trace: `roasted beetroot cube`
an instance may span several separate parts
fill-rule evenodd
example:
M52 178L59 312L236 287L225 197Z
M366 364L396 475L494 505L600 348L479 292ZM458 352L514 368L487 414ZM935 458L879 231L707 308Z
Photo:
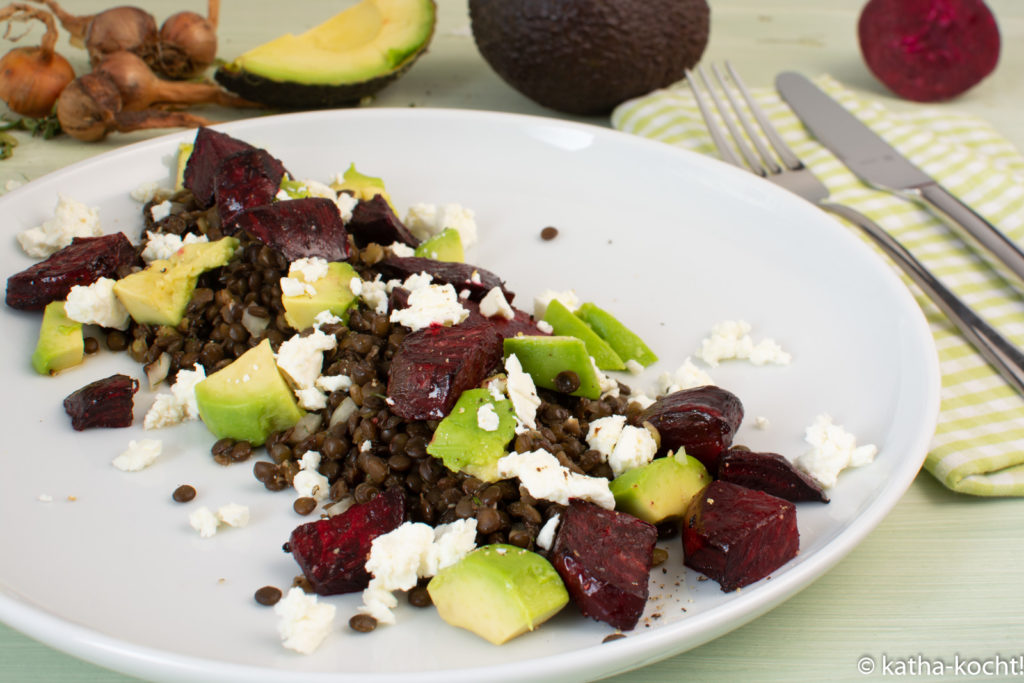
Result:
M436 284L452 284L456 291L469 290L469 300L480 301L493 287L499 287L510 304L515 295L505 287L505 283L494 273L470 264L455 262L448 262L420 257L390 257L383 260L378 267L385 278L396 278L404 280L411 275L425 272L431 275Z
M191 190L198 204L204 208L212 206L214 201L215 181L219 167L224 160L237 153L255 149L252 145L210 128L199 127L194 140L193 149L184 169L183 181L184 187Z
M511 337L521 334L529 336L545 335L550 333L542 331L537 325L536 321L530 313L512 306L514 318L509 320L499 316L491 317L485 317L479 311L479 306L478 302L466 300L462 302L463 307L469 310L470 314L462 324L464 326L472 326L491 325L505 338Z
M682 533L684 564L718 582L723 592L729 592L763 578L796 556L799 546L795 504L772 495L727 482L714 481L692 500L684 518Z
M792 463L782 455L733 448L727 451L719 461L718 479L768 493L792 502L811 501L828 502L828 497L821 486L807 474L796 469Z
M660 454L685 448L686 453L701 461L713 476L717 471L719 458L731 445L733 437L743 418L743 407L739 399L733 394L716 386L710 385L675 392L659 399L645 410L639 420L649 422L658 430L661 440Z
M236 214L223 229L230 234L243 229L257 239L280 251L289 262L304 257L318 257L329 261L341 261L347 259L349 254L348 236L336 204L328 198L309 197L300 199L280 201L244 210Z
M118 268L134 263L138 259L135 249L122 232L94 237L75 237L71 244L54 253L46 259L7 279L6 302L9 307L24 310L41 310L50 302L64 299L74 285L88 285L103 277L114 277Z
M357 246L362 247L371 242L383 245L399 242L415 248L419 242L394 213L387 201L380 195L375 195L372 199L360 201L352 211L352 218L346 225Z
M65 410L71 418L73 428L78 431L93 427L104 427L119 428L131 426L133 420L134 396L139 386L138 380L122 374L116 374L107 378L95 381L74 392L66 398L63 403Z
M618 629L627 630L634 628L646 605L653 550L658 537L655 526L628 514L605 509L586 501L573 498L563 514L549 558L563 580L572 599L584 615L607 623Z
M458 325L451 327L436 326L410 333L404 338L390 365L387 391L392 412L402 418L413 420L441 419L447 415L463 390L478 386L502 361L502 336L491 326L469 327Z
M368 502L354 505L339 515L300 525L291 532L288 548L317 593L323 595L353 592L365 589L371 578L365 567L374 539L397 528L405 519L405 495L400 487L393 487L379 494Z
M214 196L217 209L222 225L230 227L232 218L243 210L270 204L277 195L284 172L282 163L262 149L251 149L233 155L222 161L216 176Z

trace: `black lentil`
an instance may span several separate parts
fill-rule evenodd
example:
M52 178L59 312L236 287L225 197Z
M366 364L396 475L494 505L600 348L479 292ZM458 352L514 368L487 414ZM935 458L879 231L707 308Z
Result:
M363 633L367 633L372 631L377 627L377 622L375 618L369 615L363 614L357 614L349 619L349 625L352 630Z
M278 587L268 585L262 587L255 591L254 596L255 601L260 604L266 606L272 606L278 602L282 596L282 592Z
M195 498L197 493L195 488L192 485L184 484L177 487L172 494L172 498L175 502L182 503L189 502Z

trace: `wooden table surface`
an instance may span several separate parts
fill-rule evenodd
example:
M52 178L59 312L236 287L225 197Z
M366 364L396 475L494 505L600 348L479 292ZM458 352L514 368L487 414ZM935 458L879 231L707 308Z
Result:
M1024 502L1013 499L977 499L952 493L923 471L886 519L858 547L826 575L775 610L709 644L611 680L620 683L690 680L695 681L873 679L883 677L883 657L896 676L892 663L901 660L922 669L921 662L969 660L992 667L998 656L1020 676L1024 651L1024 596L1019 548L1024 522ZM915 106L889 98L864 67L857 45L855 27L862 0L712 0L712 33L706 59L734 61L750 85L768 85L779 70L796 69L812 76L826 71L852 88L883 99L895 107ZM477 52L470 34L465 0L439 0L440 22L430 50L408 74L385 90L371 106L428 106L482 109L557 116L520 96L492 73ZM1022 150L1024 144L1024 1L989 0L1002 30L1003 48L999 68L989 79L959 99L940 106L985 117ZM342 9L344 2L318 0L284 3L267 0L224 0L221 18L220 55L227 59L286 30L296 32ZM135 680L65 655L0 624L0 682L96 683ZM150 134L113 135L106 142L89 145L68 140L24 140L12 158L0 163L0 185L11 179L30 180L72 162L144 138ZM159 20L180 8L201 11L206 3L139 0ZM95 11L117 3L77 0L65 4L79 12ZM84 69L83 52L61 45L78 70ZM211 108L211 118L237 118L240 114ZM872 674L861 672L864 656L876 664ZM608 126L607 119L577 119ZM951 668L945 678L957 677Z

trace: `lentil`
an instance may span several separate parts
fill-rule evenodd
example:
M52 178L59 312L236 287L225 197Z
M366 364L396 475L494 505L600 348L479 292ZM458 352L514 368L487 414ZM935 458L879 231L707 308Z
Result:
M268 585L260 588L254 593L254 598L257 603L266 606L272 606L278 602L282 596L282 592L278 587Z
M175 489L172 494L172 498L175 502L182 503L189 502L195 498L197 493L195 488L192 485L184 484Z
M349 619L349 625L352 630L363 633L367 633L372 631L377 627L377 622L375 618L369 615L363 614L357 614Z

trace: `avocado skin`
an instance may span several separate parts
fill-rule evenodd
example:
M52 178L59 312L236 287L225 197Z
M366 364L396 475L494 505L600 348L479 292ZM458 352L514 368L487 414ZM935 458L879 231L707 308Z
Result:
M569 114L602 116L624 101L680 80L699 60L707 44L710 27L710 10L706 0L469 0L472 33L481 54L495 72L512 87L543 106Z
M242 70L229 70L223 65L214 72L214 79L227 89L245 99L278 109L295 110L321 109L356 105L364 98L375 94L403 74L423 51L421 50L404 62L395 70L374 78L360 82L334 85L309 85L296 82L277 81Z

